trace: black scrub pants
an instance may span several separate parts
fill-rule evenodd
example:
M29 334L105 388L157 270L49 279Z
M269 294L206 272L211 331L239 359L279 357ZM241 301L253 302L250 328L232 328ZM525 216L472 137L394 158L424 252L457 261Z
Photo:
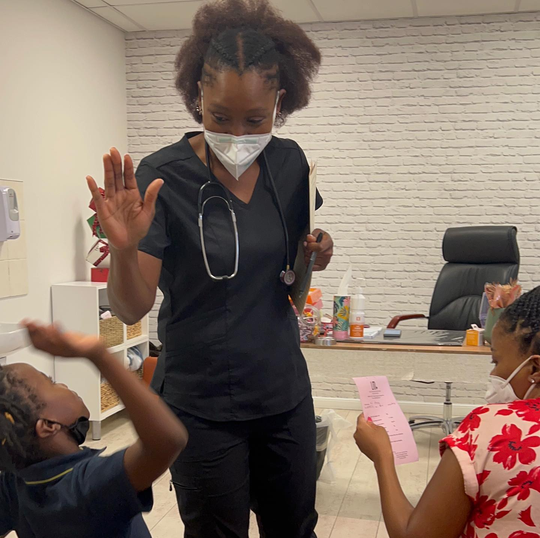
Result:
M213 422L196 417L179 410L173 409L189 431L188 446L171 468L172 478L176 492L180 513L185 526L185 538L248 538L250 508L256 512L261 538L316 538L314 531L317 521L315 506L316 480L316 433L312 397L308 396L295 409L282 414L243 422Z

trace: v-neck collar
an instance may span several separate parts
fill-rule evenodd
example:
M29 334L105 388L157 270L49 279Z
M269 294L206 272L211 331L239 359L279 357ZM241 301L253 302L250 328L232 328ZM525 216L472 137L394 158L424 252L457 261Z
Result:
M194 150L193 147L189 141L193 137L202 133L203 132L191 132L185 134L185 142L189 149L190 157L196 159L199 165L204 172L208 181L216 181L225 188L231 199L241 207L247 209L251 206L260 188L260 184L265 182L264 181L263 163L259 163L259 173L253 190L250 199L247 203L240 199L221 182L219 180L208 168L206 164L202 161Z
M250 208L254 201L257 194L260 189L260 184L264 181L263 174L263 167L260 163L259 166L260 168L259 173L249 201L250 202L245 202L239 198L231 191L224 185L220 182L225 188L233 200L235 202L241 207L246 209ZM216 181L220 181L217 179L216 177Z

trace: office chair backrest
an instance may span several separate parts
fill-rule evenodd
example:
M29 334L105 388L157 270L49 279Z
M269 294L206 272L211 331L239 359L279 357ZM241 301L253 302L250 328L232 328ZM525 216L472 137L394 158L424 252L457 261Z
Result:
M471 227L451 228L446 231L443 241L443 255L446 263L440 274L433 293L428 324L428 329L466 330L474 323L480 325L479 314L480 304L485 284L489 282L504 284L518 278L520 257L516 237L518 228L511 226L473 226Z

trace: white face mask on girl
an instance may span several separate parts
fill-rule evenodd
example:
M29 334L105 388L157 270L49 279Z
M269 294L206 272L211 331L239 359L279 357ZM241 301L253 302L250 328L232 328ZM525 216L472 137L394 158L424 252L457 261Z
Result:
M507 380L498 376L490 375L489 380L488 387L485 398L488 404L498 404L509 403L520 399L515 393L510 383L510 382L517 374L533 357L531 356L519 366L514 371ZM527 391L522 400L526 400L536 385L533 380L531 386Z
M218 159L234 178L238 180L243 173L247 170L264 150L272 138L272 130L268 133L237 136L226 134L211 132L204 128L204 136L206 141ZM277 111L277 104L279 100L279 92L278 92L272 118L272 127L274 124ZM203 95L201 89L201 104L203 108Z

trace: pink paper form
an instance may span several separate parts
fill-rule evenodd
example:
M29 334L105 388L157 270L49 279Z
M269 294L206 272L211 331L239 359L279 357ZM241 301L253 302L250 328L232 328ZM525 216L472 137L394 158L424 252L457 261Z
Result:
M418 452L412 431L405 416L400 408L390 387L387 377L383 376L371 376L354 378L360 397L365 417L371 419L376 425L384 427L388 433L391 441L396 465L418 461Z

